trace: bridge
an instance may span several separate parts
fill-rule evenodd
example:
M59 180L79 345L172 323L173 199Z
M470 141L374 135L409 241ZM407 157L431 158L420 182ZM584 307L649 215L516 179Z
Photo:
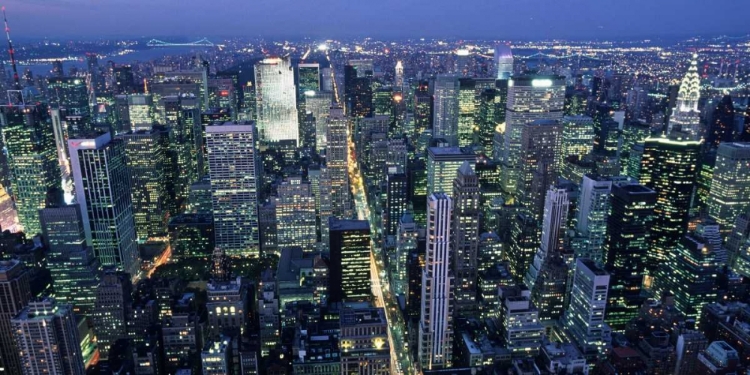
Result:
M216 45L207 39L208 38L204 38L197 41L186 43L175 43L167 42L155 39L148 41L146 45L150 47L213 47Z

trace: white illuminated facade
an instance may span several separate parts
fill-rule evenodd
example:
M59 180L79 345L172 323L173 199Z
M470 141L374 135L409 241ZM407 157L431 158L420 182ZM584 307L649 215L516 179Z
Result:
M435 80L434 87L433 129L433 138L443 138L449 141L451 145L457 145L458 141L459 103L459 82L457 76L451 75L438 75Z
M503 44L499 44L495 46L494 53L494 59L497 79L510 79L513 73L514 60L510 46Z
M298 145L299 137L299 128L298 115L296 107L296 89L294 83L294 71L289 58L267 58L255 64L256 96L256 108L258 128L260 139L265 142L277 142L287 140L294 140Z
M700 98L700 78L698 74L697 57L697 53L692 59L688 71L681 81L675 108L673 108L671 117L669 123L669 132L676 130L680 130L690 135L691 139L698 140L703 136L700 127L700 113L698 109L698 102Z
M453 327L453 300L452 291L454 278L450 267L452 254L451 243L451 228L453 205L452 199L443 193L435 193L428 197L427 247L425 257L425 264L422 274L421 309L420 329L418 344L419 360L423 370L449 368L452 364Z
M548 189L546 196L542 228L541 242L532 264L526 276L525 282L528 288L532 290L547 258L553 253L558 251L562 244L561 240L565 230L570 204L568 192L564 189L553 188Z

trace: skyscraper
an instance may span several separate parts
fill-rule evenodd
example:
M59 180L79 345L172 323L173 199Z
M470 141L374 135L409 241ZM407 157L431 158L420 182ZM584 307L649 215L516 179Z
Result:
M546 262L552 257L559 254L562 249L562 241L566 230L568 214L570 206L569 193L564 189L552 187L547 190L546 194L544 210L540 245L533 262L526 275L525 282L527 287L533 291L537 278L544 267Z
M408 190L408 178L401 167L395 166L388 169L386 185L386 196L385 209L383 213L383 224L385 231L384 235L391 236L396 235L400 221L407 209L407 205L409 197Z
M330 237L329 288L328 286L329 302L356 301L362 301L369 300L371 296L370 264L370 227L368 222L363 220L340 220L332 216L329 223Z
M278 196L275 200L277 226L278 246L282 248L294 246L300 247L307 252L313 252L316 248L317 237L316 230L315 198L312 193L310 184L298 177L286 178L277 189Z
M540 221L543 214L545 193L548 187L555 184L558 173L556 162L557 155L560 149L562 126L559 121L551 120L537 120L522 125L519 154L520 159L517 164L518 178L515 191L518 202L535 220Z
M562 323L584 355L606 355L611 348L611 329L604 320L607 302L607 295L610 278L609 274L589 259L579 258L576 263L569 308L565 313Z
M305 94L305 112L312 115L315 121L315 148L320 153L326 149L327 125L326 119L328 118L333 99L331 92L315 91L307 91Z
M109 359L109 348L119 339L127 337L127 323L126 318L131 302L131 285L130 281L125 274L108 271L102 276L102 280L96 289L96 297L95 304L92 316L93 324L97 337L98 348L102 359Z
M576 229L582 240L581 246L577 251L576 257L589 258L601 266L606 256L604 250L606 239L608 219L610 212L610 192L613 184L612 179L586 174L581 184L581 191L579 200Z
M408 261L409 257L412 253L416 253L418 236L417 227L413 217L410 213L405 213L399 221L396 238L396 262L395 271L393 277L393 287L395 292L399 295L407 295L412 293L408 289Z
M294 72L289 58L266 58L255 64L256 106L258 133L261 141L271 143L286 140L293 140L297 145L299 138L299 128L296 104L296 91L294 83Z
M681 138L679 132L675 132L669 137L651 137L646 140L641 166L640 179L641 184L656 191L657 197L654 213L655 218L652 228L652 243L648 270L655 271L657 265L669 258L669 252L673 250L686 231L693 188L697 173L698 157L702 142Z
M476 89L476 83L474 79L468 78L459 78L458 106L458 123L457 127L458 145L462 147L469 146L474 143L475 123L476 121L475 116L477 112Z
M399 91L403 90L404 84L404 68L401 60L397 61L397 62L395 66L394 73L394 85L397 91Z
M453 179L455 178L456 173L463 163L467 161L473 165L476 161L476 156L470 148L448 147L430 147L428 150L427 173L427 195L437 192L451 192Z
M94 256L93 249L87 245L83 219L79 204L70 206L50 207L40 210L40 218L44 242L49 252L47 260L53 283L56 300L61 303L72 305L75 314L88 315L94 307L95 297L95 291L98 281L99 262Z
M453 272L455 283L454 295L455 303L455 315L470 317L477 312L476 296L478 271L477 264L477 255L479 239L480 195L479 180L471 165L468 161L464 161L458 172L453 184L453 205L452 230Z
M697 58L697 54L694 54L690 63L690 67L681 82L678 93L676 104L672 111L669 123L669 132L676 131L681 131L687 133L690 140L698 140L703 136L700 127L700 113L698 109L698 102L700 98L700 78L698 73Z
M172 165L169 155L169 132L165 129L151 129L131 132L118 136L124 140L128 167L130 171L131 191L133 206L133 213L138 239L144 241L151 237L162 236L166 234L168 217L170 216L170 207L172 203L170 195L170 187L174 181L170 176Z
M458 77L453 75L438 75L435 79L434 83L433 98L433 125L432 134L433 138L442 138L448 141L451 146L458 146L459 105L459 93L460 89Z
M750 209L750 175L747 170L750 165L750 143L721 143L718 148L708 200L708 214L720 225L723 232L728 233L731 229L737 217Z
M32 301L12 320L15 342L21 358L22 373L32 375L50 374L85 375L84 363L80 343L78 328L75 317L69 305L59 305L53 299L49 298L39 301Z
M614 184L611 189L610 213L607 219L607 236L605 244L605 268L610 274L610 287L608 298L606 320L614 330L623 330L626 323L636 316L643 301L641 291L651 243L650 232L654 208L657 198L656 192L642 185L635 183Z
M716 301L717 297L717 286L716 279L720 265L716 258L716 248L705 239L695 234L688 234L681 239L666 261L660 264L653 287L655 295L660 296L668 294L674 296L675 306L679 311L689 318L694 319L699 323L703 306Z
M86 80L80 77L51 77L47 79L48 97L51 105L64 108L70 114L80 115L85 117L90 115L89 91L88 90Z
M503 173L503 188L505 192L515 194L518 187L516 183L520 178L521 145L522 131L525 125L536 120L557 120L563 117L565 85L565 78L560 76L523 75L513 77L508 83L508 93L506 109L506 118L504 130L502 134L502 144L501 157Z
M713 113L713 122L708 126L705 139L708 146L713 148L718 147L722 143L732 141L735 131L734 121L735 123L735 113L734 104L731 96L727 94L721 99Z
M52 125L44 107L40 105L27 105L25 106L12 106L0 108L0 118L4 143L7 150L9 169L12 177L10 187L15 200L19 220L24 232L31 236L42 232L39 222L38 210L45 207L45 201L47 193L50 189L60 187L60 174Z
M92 139L69 139L68 144L71 156L71 164L73 172L77 202L81 208L87 244L93 247L95 254L102 266L113 266L128 273L133 277L137 275L140 265L137 245L130 184L130 174L127 167L125 144L121 139L112 139L109 132Z
M590 116L565 116L562 120L563 127L562 134L562 151L559 155L559 160L562 160L570 156L574 155L582 158L593 150L594 128L593 120Z
M344 67L344 94L346 110L347 114L353 117L367 117L373 114L373 100L372 81L373 71L372 60L360 60L361 64L354 60Z
M513 70L514 60L512 52L510 46L506 44L496 44L494 50L494 58L496 77L499 80L505 80L510 79L513 74Z
M317 63L300 63L297 65L298 83L298 94L300 99L304 98L306 92L311 91L321 91L320 72L320 65Z
M210 175L216 246L222 249L230 256L259 256L259 239L257 206L258 202L257 194L258 184L257 174L256 136L254 123L213 125L206 127L206 142Z
M327 137L326 158L327 174L330 180L331 186L331 206L333 210L332 215L340 218L347 218L351 216L351 205L349 181L348 168L349 159L348 136L348 121L341 107L332 107L330 111L330 115L327 121Z
M17 260L0 261L0 305L0 365L8 374L20 374L22 371L19 355L14 339L14 328L11 321L27 304L31 298L31 292L29 282L29 276L22 263Z
M454 277L450 266L452 254L451 234L453 210L453 203L451 198L445 194L439 192L429 195L428 202L427 246L425 260L425 265L422 272L421 311L418 345L418 359L423 370L431 370L451 367L453 360L452 352L453 332L453 295L452 291Z

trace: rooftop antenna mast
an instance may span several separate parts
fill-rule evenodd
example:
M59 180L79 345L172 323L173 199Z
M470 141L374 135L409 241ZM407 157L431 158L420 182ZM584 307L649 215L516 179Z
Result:
M5 6L3 6L2 9L4 21L6 35L8 42L9 54L11 62L13 74L14 84L14 90L21 90L21 86L19 81L19 77L16 64L14 48L13 47L10 35L10 29L8 25L8 22L6 14Z

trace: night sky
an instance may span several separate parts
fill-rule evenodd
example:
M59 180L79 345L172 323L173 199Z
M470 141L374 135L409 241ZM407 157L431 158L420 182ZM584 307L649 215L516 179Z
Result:
M574 38L589 39L729 34L742 35L750 32L750 1L745 0L425 0L117 0L5 0L14 37L81 37L92 38L118 36L244 36L287 37L309 36L315 38L361 36L386 37L436 37L506 39Z

